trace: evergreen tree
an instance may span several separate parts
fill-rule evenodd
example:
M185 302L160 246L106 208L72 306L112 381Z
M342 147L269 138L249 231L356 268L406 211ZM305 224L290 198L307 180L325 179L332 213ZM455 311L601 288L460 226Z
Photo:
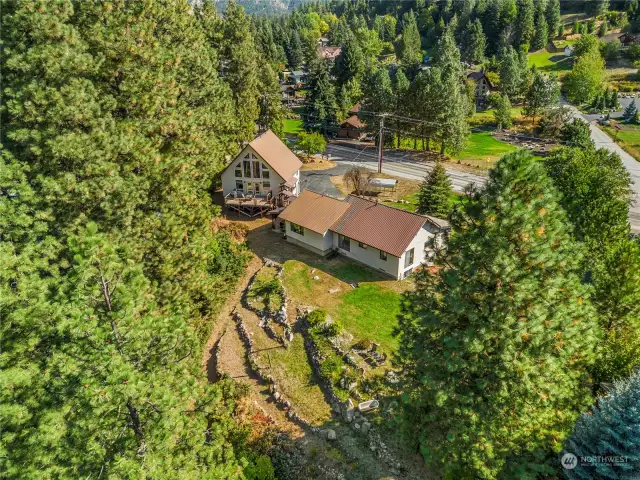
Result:
M283 137L284 133L285 110L282 104L280 86L277 75L272 68L270 64L264 63L259 70L259 88L262 93L262 98L260 102L260 110L258 120L258 124L261 130L271 129L278 137Z
M384 113L391 113L394 106L394 98L393 85L387 69L385 68L378 68L374 70L367 72L363 85L363 91L362 110L373 113L374 115L367 113L362 113L362 118L373 131L379 131L380 117L374 114Z
M511 113L512 106L508 96L505 94L492 93L489 97L489 103L494 110L494 116L498 129L509 128L513 125L513 119Z
M289 67L294 70L301 66L303 62L304 55L302 47L302 43L299 34L297 30L294 30L288 43L286 51L288 62Z
M560 138L567 147L586 148L593 147L594 145L591 139L591 132L589 124L582 120L577 118L565 124L561 129Z
M337 86L341 86L352 80L359 81L363 74L365 66L364 56L360 47L353 34L349 32L345 41L342 45L341 52L336 60L335 67L335 74Z
M539 471L553 471L557 461L549 456L553 447L570 429L579 410L588 405L590 396L583 372L594 360L594 345L598 337L596 314L589 301L589 289L580 283L581 246L572 240L563 209L558 205L558 196L542 167L528 152L520 151L504 156L490 172L488 183L463 210L452 217L452 233L447 250L436 255L435 263L442 269L422 271L416 276L416 290L406 294L399 326L400 346L398 361L407 374L405 392L410 423L417 427L420 450L430 464L438 467L446 478L533 478Z
M447 175L444 166L438 161L435 166L421 184L418 194L418 204L417 213L434 216L439 218L446 219L451 212L451 202L450 198L453 192L451 182Z
M624 122L629 123L633 123L635 120L636 114L637 112L637 108L635 104L635 101L633 101L626 107L625 108L622 118Z
M545 78L545 76L534 67L532 71L533 80L525 96L525 104L523 110L523 115L531 118L534 124L537 116L541 115L543 111L558 104L560 96L560 86L555 77Z
M558 35L559 28L561 28L561 19L560 4L560 0L547 0L545 12L545 16L548 28L549 40L552 40L554 36Z
M224 14L224 21L222 25L222 36L219 44L220 58L225 80L229 85L235 101L235 110L240 129L240 133L244 140L250 140L255 134L255 125L259 115L260 89L260 83L258 77L258 66L255 44L248 20L242 7L235 0L231 0L227 4Z
M394 88L395 106L394 113L400 117L407 117L412 114L410 106L411 101L410 92L410 82L402 69L397 69L395 77ZM406 128L401 119L397 117L396 122L396 145L399 149L401 143L402 131Z
M522 72L518 54L512 46L508 46L510 47L503 49L500 59L499 71L500 75L500 80L502 91L512 99L520 97L523 92L523 74Z
M544 8L545 6L543 2L539 2L536 4L535 25L535 31L532 46L533 50L540 50L546 47L547 43L549 39L549 31Z
M584 414L578 419L571 435L565 445L565 451L579 457L621 457L626 460L615 463L611 462L598 462L584 466L579 460L574 468L565 470L565 475L572 480L601 479L605 480L624 479L633 479L640 468L640 370L636 370L628 379L617 382L609 392L598 399L589 412Z
M607 35L609 28L608 21L607 23L606 17L600 24L598 31L598 36L601 37Z
M515 43L518 46L525 46L527 50L533 40L535 32L534 22L535 18L535 9L533 0L517 0L517 16L515 22L516 34Z
M399 47L399 57L402 63L411 66L417 65L422 62L421 41L414 13L411 10L403 16L403 27Z
M335 88L329 77L329 71L326 62L320 59L317 59L309 65L309 77L308 92L305 99L304 112L305 128L316 129L321 129L325 134L328 128L335 124L338 110Z
M486 40L480 20L476 19L474 22L470 22L465 29L462 38L461 54L464 61L470 63L481 63L483 60L486 47Z
M557 187L563 194L562 203L574 227L574 236L587 247L589 255L583 266L585 279L594 286L593 302L598 310L601 326L606 336L600 348L602 357L593 369L596 387L630 373L632 367L640 362L640 349L629 348L640 344L640 249L636 241L629 238L628 210L632 194L629 175L618 155L604 150L595 150L592 145L555 150L545 162L546 169Z

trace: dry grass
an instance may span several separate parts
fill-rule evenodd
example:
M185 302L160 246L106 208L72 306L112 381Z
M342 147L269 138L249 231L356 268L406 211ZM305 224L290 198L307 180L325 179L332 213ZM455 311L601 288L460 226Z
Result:
M382 173L376 173L374 177L375 178L395 179L397 182L395 191L386 191L365 195L365 198L376 199L381 202L396 202L399 200L416 193L419 189L421 182L402 178ZM330 177L331 181L341 193L346 196L355 192L345 183L343 175L337 175Z
M308 163L304 163L300 169L302 171L316 171L329 169L335 167L336 163L332 161L328 160L323 160L313 161L313 160Z

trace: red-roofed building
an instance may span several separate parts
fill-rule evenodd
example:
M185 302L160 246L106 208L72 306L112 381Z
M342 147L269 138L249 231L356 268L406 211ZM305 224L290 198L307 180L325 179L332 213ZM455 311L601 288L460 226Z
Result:
M384 205L374 201L351 195L343 201L307 190L280 213L278 220L284 227L287 240L322 255L335 251L398 279L405 278L419 266L429 264L436 248L443 247L450 224L445 220L416 214Z
M359 139L364 133L364 129L367 125L361 121L357 115L350 115L340 126L338 133L338 137L343 138L348 138Z

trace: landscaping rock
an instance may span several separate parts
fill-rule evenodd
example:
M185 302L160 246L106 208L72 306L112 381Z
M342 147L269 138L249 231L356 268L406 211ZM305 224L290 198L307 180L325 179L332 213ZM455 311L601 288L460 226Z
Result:
M375 410L375 409L379 408L379 404L378 400L372 399L374 400L369 400L358 404L358 410L363 413L364 413Z
M341 290L339 289L329 289L328 292L329 294L333 294L338 292Z
M348 423L351 423L353 420L355 412L355 407L353 402L350 398L345 402L344 406L343 415L344 420Z
M326 433L326 438L331 441L336 440L337 436L335 431L331 429L328 429Z
M367 435L371 427L371 425L370 423L365 421L361 426L361 430L364 435Z
M317 275L313 277L313 280L317 281L318 279L319 281L319 275L318 277Z
M277 401L281 398L281 394L280 393L276 391L275 393L274 391L273 397L275 401Z

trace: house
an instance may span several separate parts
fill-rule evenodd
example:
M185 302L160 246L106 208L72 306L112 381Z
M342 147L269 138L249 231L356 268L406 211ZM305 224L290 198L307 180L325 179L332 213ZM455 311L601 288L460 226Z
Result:
M308 82L307 74L303 71L298 71L284 72L285 80L289 83L296 85Z
M357 115L352 115L345 120L340 126L338 133L338 137L343 138L347 138L358 139L364 134L363 129L367 126L359 119Z
M467 75L467 79L473 81L476 86L476 101L483 102L489 94L493 88L493 86L491 82L484 72L472 72Z
M341 51L341 47L337 46L318 46L317 52L319 57L326 60L334 60L340 55Z
M295 103L297 99L297 91L295 87L291 85L280 85L281 93L281 97L282 103L289 106Z
M223 193L226 205L237 212L251 216L262 213L270 208L286 206L299 192L300 167L302 163L298 158L271 130L267 130L248 143L223 171L221 176Z
M569 57L573 55L575 47L573 46L575 45L566 45L564 49L564 56Z
M341 200L306 190L278 215L276 228L285 232L287 241L323 255L335 252L357 261L397 279L405 278L421 265L430 263L436 248L443 247L450 226L445 220L420 215L391 207L353 195Z

